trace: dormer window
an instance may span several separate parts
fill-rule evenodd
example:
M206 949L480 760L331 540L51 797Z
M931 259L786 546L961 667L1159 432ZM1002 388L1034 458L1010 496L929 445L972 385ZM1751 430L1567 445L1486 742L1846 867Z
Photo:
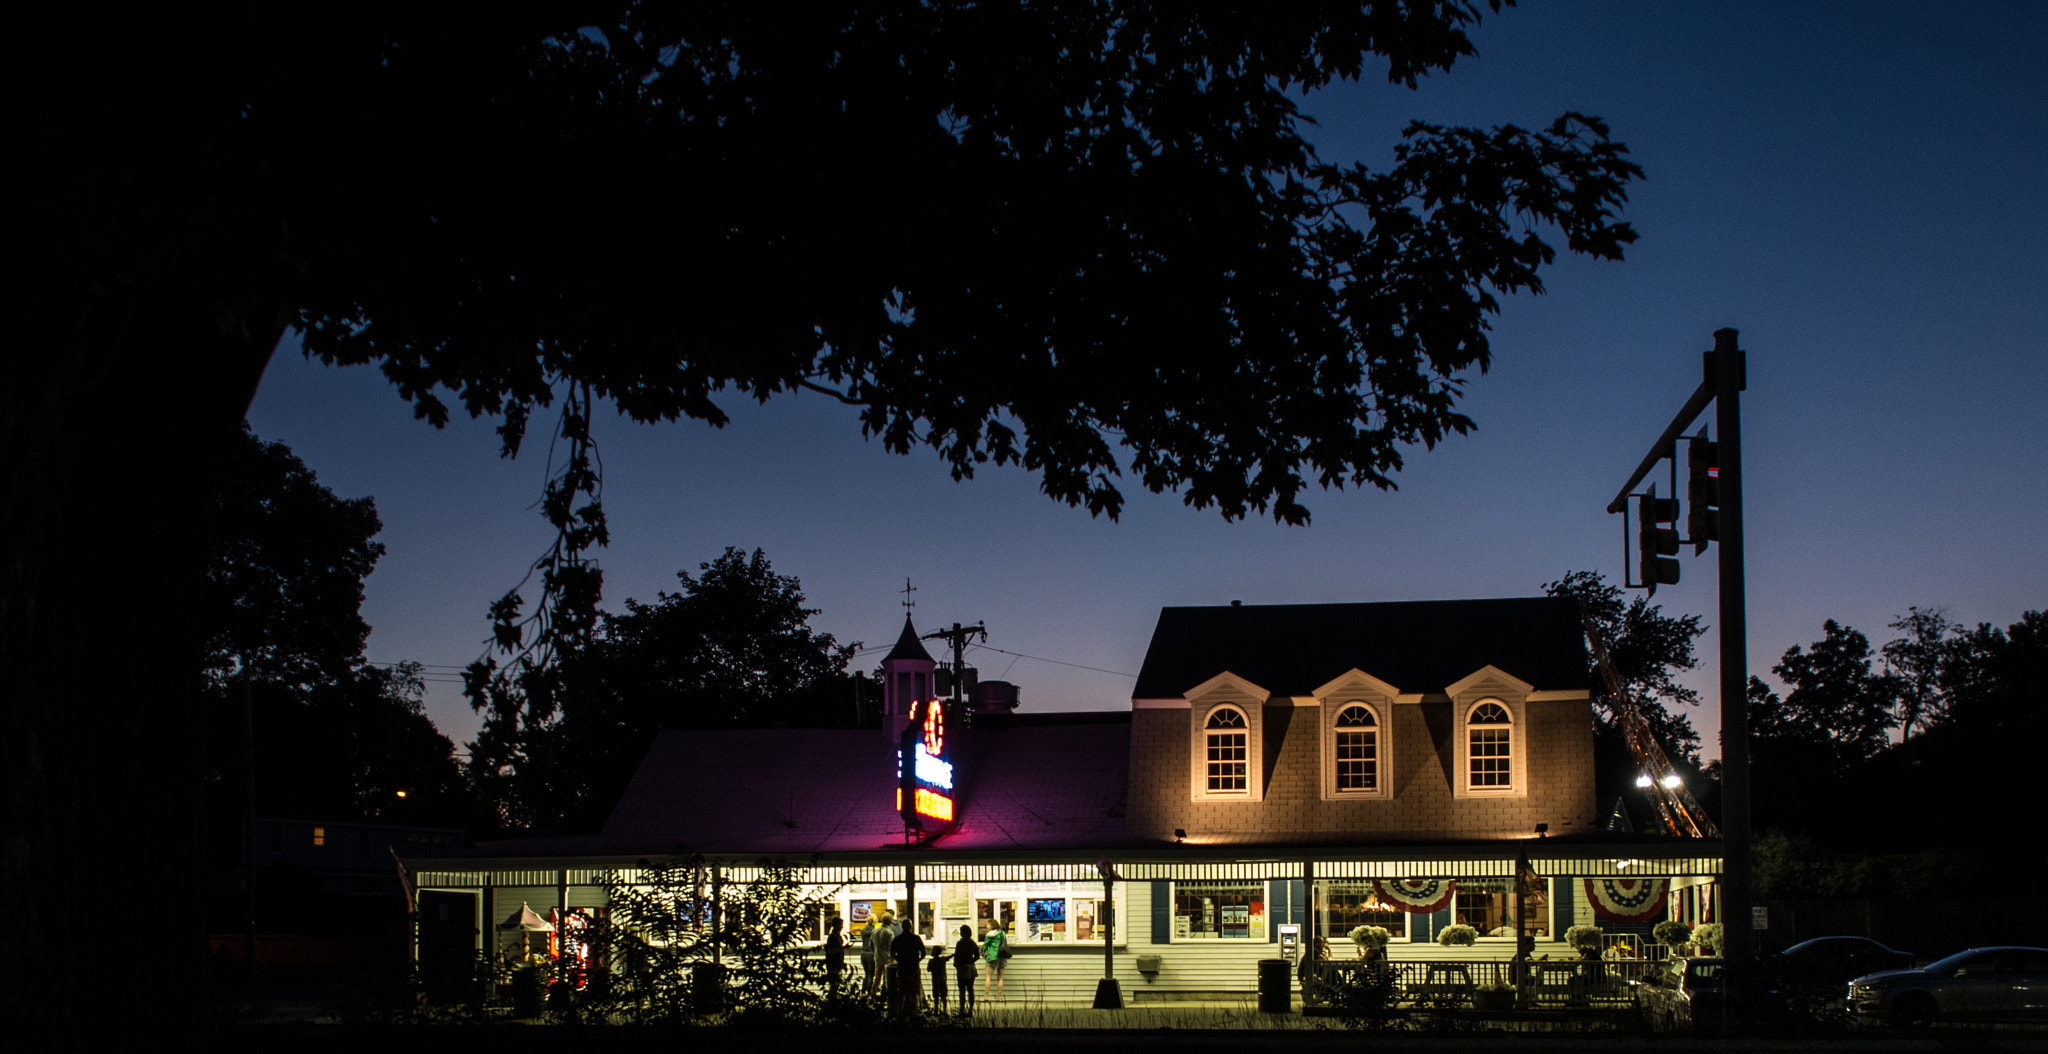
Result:
M1194 802L1244 803L1261 801L1264 794L1264 710L1271 693L1227 671L1190 690L1186 695L1189 705L1187 760L1189 799Z
M1468 787L1475 791L1500 791L1513 787L1513 719L1505 707L1495 700L1486 700L1476 705L1471 711L1466 722L1468 740L1467 761Z
M1341 708L1334 722L1336 788L1339 794L1377 791L1379 784L1378 755L1379 740L1377 722L1371 710L1364 706L1355 704Z
M1243 712L1233 707L1219 707L1210 714L1205 726L1206 770L1206 789L1211 794L1247 793L1249 789L1249 734L1248 723Z

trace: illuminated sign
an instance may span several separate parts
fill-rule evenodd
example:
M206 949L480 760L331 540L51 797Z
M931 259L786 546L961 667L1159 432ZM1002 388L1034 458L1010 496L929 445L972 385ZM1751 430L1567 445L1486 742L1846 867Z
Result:
M927 709L923 725L923 750L935 757L944 757L944 708L935 701ZM950 776L947 785L950 787Z
M925 788L921 787L916 790L914 799L916 812L942 821L951 821L953 817L953 803L950 798Z
M938 699L914 701L907 714L909 720L896 755L898 785L895 797L897 811L910 821L915 816L950 823L955 818L955 804L952 795L955 785L954 765L945 754L945 708ZM905 764L905 751L910 752L909 765Z
M953 767L950 763L928 753L925 744L919 743L915 749L915 759L914 770L916 778L921 784L927 784L947 790L953 789Z

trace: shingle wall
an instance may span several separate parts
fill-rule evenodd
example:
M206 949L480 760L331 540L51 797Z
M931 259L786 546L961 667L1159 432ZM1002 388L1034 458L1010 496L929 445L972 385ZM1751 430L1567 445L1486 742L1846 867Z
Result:
M1394 706L1386 762L1393 789L1391 800L1325 801L1322 792L1322 747L1316 708L1266 706L1261 751L1267 762L1262 802L1193 801L1190 774L1190 710L1141 708L1133 713L1127 830L1130 835L1171 840L1175 827L1187 830L1190 841L1244 841L1353 842L1365 837L1395 840L1461 840L1531 835L1537 823L1548 823L1553 835L1589 830L1596 824L1590 710L1585 700L1524 703L1526 727L1517 759L1525 794L1498 798L1457 798L1453 792L1456 716L1448 700Z

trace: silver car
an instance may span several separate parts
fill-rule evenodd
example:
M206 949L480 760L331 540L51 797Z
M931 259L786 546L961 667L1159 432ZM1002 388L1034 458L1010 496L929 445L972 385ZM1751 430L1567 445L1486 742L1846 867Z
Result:
M1849 1010L1858 1016L1909 1026L1939 1021L2048 1020L2048 949L2028 947L1992 947L1967 950L1915 969L1885 971L1856 978L1848 984Z

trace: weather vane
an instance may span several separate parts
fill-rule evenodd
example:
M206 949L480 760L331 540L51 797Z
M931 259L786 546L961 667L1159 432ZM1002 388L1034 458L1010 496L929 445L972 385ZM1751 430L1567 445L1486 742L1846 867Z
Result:
M905 596L905 600L901 602L907 611L914 607L914 601L909 594L915 591L915 587L911 585L910 579L906 576L906 583L905 588L901 591Z

